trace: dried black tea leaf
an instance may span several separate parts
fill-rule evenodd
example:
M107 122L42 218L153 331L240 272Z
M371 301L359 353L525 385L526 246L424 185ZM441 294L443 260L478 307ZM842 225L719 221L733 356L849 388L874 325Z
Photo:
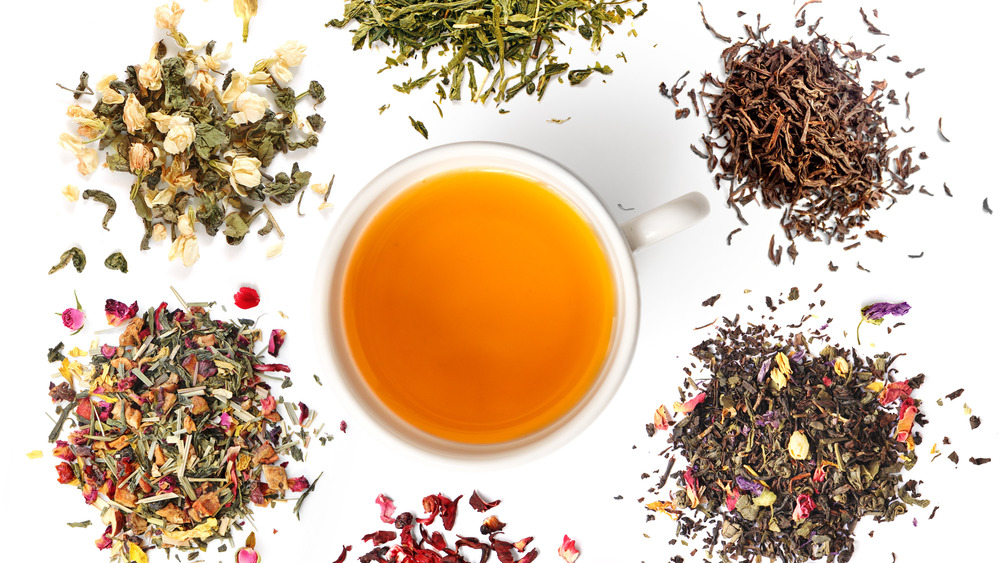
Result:
M970 425L973 430L977 428L981 425L981 418L975 415L971 415L969 421L970 421Z
M85 255L81 249L77 247L73 247L62 254L59 262L50 269L48 273L50 275L62 269L72 261L73 266L77 272L82 272L86 264L86 259Z
M123 273L127 273L128 271L127 261L121 252L114 252L105 259L104 264L108 269L117 270Z
M913 71L908 71L904 74L909 78L912 78L926 71L925 70L924 68L919 68Z
M703 301L702 304L703 307L709 307L714 306L715 303L721 298L721 294L717 294Z
M869 32L875 35L888 35L877 28L870 20L865 12L863 8L861 8L860 11L862 18L864 22L868 27Z
M988 198L984 198L982 206L984 211L992 216L993 212L988 203Z
M959 462L959 457L957 453L958 452L952 451L947 457L957 465Z
M969 462L975 465L982 465L991 462L991 458L984 458L982 457L978 458L974 457L970 457Z
M102 222L102 227L106 230L108 230L108 223L115 213L117 206L116 202L113 197L104 191L93 189L87 189L82 194L83 199L93 199L108 206Z
M743 228L736 228L728 234L727 239L727 246L731 245L732 239L733 236L737 233L743 230L741 229ZM793 263L794 261L794 256L793 258ZM791 248L788 250L791 251Z
M942 140L946 142L950 142L950 139L945 136L942 130L942 124L943 118L939 117L938 124L938 128L937 130L938 134Z
M727 43L731 43L732 39L717 32L709 23L705 15L704 8L700 2L698 3L703 23L706 29L715 37Z
M906 187L906 179L920 168L912 163L909 148L896 157L879 93L887 87L886 81L873 82L870 94L859 83L855 60L872 54L839 44L820 34L806 42L796 38L786 41L767 40L747 26L750 37L722 50L724 77L704 76L702 100L708 102L707 117L714 136L704 136L701 156L707 154L710 169L721 168L715 179L718 190L728 181L728 204L745 223L739 208L752 202L784 210L779 221L788 241L802 236L811 241L844 241L854 230L862 230L870 215L887 198L896 200L890 189ZM776 245L770 245L768 256L776 263ZM721 159L712 153L722 150Z

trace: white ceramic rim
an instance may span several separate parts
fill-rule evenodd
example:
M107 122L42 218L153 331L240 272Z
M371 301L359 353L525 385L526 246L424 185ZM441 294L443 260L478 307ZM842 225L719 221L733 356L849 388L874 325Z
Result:
M498 463L517 463L539 457L555 450L583 432L600 414L610 402L623 381L635 350L639 324L639 290L633 254L618 224L611 216L604 205L585 183L556 162L524 148L500 143L474 141L443 145L414 154L393 165L374 178L345 207L321 250L315 284L315 346L323 369L332 375L333 385L351 416L348 424L360 423L384 443L427 460L495 468ZM387 202L422 179L444 172L467 168L501 169L528 175L551 189L569 203L590 223L604 250L615 281L616 305L612 339L602 370L588 394L560 420L541 431L517 440L495 444L467 444L448 441L416 429L404 422L378 401L357 373L342 331L334 332L333 325L342 323L339 304L344 270L357 238L374 215Z

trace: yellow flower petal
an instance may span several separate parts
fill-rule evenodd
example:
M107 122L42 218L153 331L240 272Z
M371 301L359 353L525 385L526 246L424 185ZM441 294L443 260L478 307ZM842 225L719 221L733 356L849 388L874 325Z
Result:
M129 557L130 563L148 563L148 558L146 554L139 545L129 542Z
M33 450L26 455L30 459L39 459L43 457L43 452L39 450Z
M884 382L877 380L871 382L865 387L866 389L877 393L881 391L884 387Z
M782 352L778 352L775 359L779 369L785 375L791 375L791 369L788 357Z
M175 531L164 531L163 536L177 543L185 541L194 538L204 540L211 536L218 527L218 521L214 518L208 518L206 521L190 530L183 531L179 530Z

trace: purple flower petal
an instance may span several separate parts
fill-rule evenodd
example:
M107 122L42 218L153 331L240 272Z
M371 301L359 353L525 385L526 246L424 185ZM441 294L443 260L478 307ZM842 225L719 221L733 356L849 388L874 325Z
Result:
M771 359L769 358L763 362L758 375L757 380L759 383L763 381L770 368L771 364Z
M763 485L754 481L746 479L738 475L736 478L736 483L739 488L743 490L748 491L754 494L754 496L758 496L763 490Z
M862 308L861 312L865 319L870 322L883 319L886 315L902 316L909 312L911 307L905 302L897 303L880 302L874 303Z

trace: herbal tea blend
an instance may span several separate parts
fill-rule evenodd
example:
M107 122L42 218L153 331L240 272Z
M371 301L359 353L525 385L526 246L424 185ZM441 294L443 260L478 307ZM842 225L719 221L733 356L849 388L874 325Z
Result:
M98 100L91 110L72 104L66 113L77 125L76 134L62 133L59 144L78 158L78 170L87 176L99 167L99 151L106 151L106 167L136 176L128 196L146 229L139 248L148 250L150 240L172 239L168 256L190 266L198 259L198 241L194 226L199 222L212 237L221 231L229 244L239 244L262 212L268 221L257 233L263 236L273 229L282 235L266 203L290 204L309 183L311 173L300 171L296 162L288 173L282 172L272 176L265 171L277 154L317 145L316 129L323 125L319 114L304 116L296 106L306 94L317 104L326 98L322 86L313 81L306 92L297 94L285 85L294 77L290 69L301 64L307 47L291 40L275 50L274 56L259 61L248 75L222 66L230 56L231 44L220 51L214 41L195 47L177 29L183 10L175 3L157 8L154 21L180 48L170 57L164 40L154 44L147 61L126 67L124 78L109 74L95 84ZM106 229L117 207L115 197L102 191L89 189L82 194L108 206L102 225ZM253 89L264 86L272 92L275 106ZM243 16L253 15L248 6ZM216 76L224 77L220 86Z
M671 474L673 458L658 486L662 488L674 477L680 487L668 499L647 504L648 509L678 518L678 534L685 538L705 529L705 547L710 553L718 547L723 555L746 562L761 557L798 561L834 556L846 562L854 551L853 527L865 515L874 515L877 521L890 521L906 512L908 505L927 506L915 491L916 481L903 478L902 471L911 469L917 461L913 448L921 440L913 425L924 423L919 400L909 395L923 383L923 374L899 380L892 365L897 357L886 353L867 358L854 351L827 344L818 353L809 346L830 340L818 331L781 336L777 325L739 325L738 318L724 321L716 337L703 341L691 352L702 364L707 379L696 381L697 373L688 377L689 401L674 403L674 411L684 415L674 423L664 406L657 411L656 429L672 428L671 445L687 460L688 469Z
M59 482L79 487L85 501L99 509L105 527L95 544L131 561L151 547L201 550L212 539L229 538L256 506L267 506L291 493L300 493L294 512L316 483L286 474L284 457L300 461L313 433L308 429L315 416L302 402L297 407L272 395L272 373L289 373L285 364L269 363L253 348L263 337L250 321L214 321L205 308L193 305L169 311L166 302L139 315L139 307L108 299L105 310L109 324L125 327L117 342L61 354L62 343L49 351L49 361L58 361L64 381L50 385L49 394L57 405L58 421L49 436L54 455L62 460L56 467ZM276 356L285 332L273 331L267 347L269 355ZM285 376L282 389L292 382ZM74 359L86 355L87 363Z
M918 170L908 147L893 157L895 148L881 102L887 81L874 81L868 91L859 83L859 59L877 60L875 55L832 40L810 28L811 40L776 41L763 39L768 25L755 31L745 26L750 37L722 50L724 77L718 78L706 73L701 94L713 135L702 137L705 153L691 145L694 151L707 160L709 170L721 169L714 178L718 189L729 182L727 202L745 225L740 208L758 199L765 207L783 209L780 223L789 242L800 236L810 240L856 240L869 218L869 213L887 199L913 191L906 178ZM772 242L768 256L777 266L783 249ZM677 87L669 91L663 84L660 91L676 102ZM787 250L793 262L797 251L793 242ZM896 103L894 90L888 93L890 103Z
M529 563L539 556L538 548L527 548L533 540L531 536L512 542L502 538L501 533L507 525L494 515L486 516L479 529L480 534L487 537L480 539L474 536L459 535L453 544L439 531L428 532L428 527L433 526L440 516L441 527L449 533L455 525L459 503L464 494L452 499L442 494L424 496L422 503L424 517L419 517L413 512L405 512L395 515L396 508L392 499L381 493L375 500L379 507L381 522L392 525L397 530L379 530L365 535L361 540L366 543L371 541L372 549L357 559L363 563L387 563L391 561L416 561L432 563L457 563L477 560L484 563L494 554L501 563ZM475 490L467 503L479 513L488 512L499 504L500 500L485 502ZM566 537L558 552L567 561L575 560L576 549L573 541ZM466 559L457 551L463 548L467 551L478 550L480 554L478 559ZM349 546L344 548L334 563L344 563Z
M594 73L609 75L613 69L596 61L592 67L570 70L570 64L558 62L556 51L562 44L562 36L573 29L596 50L600 48L605 33L614 33L614 26L642 16L647 10L645 1L637 11L623 6L634 3L630 0L459 0L448 2L421 0L402 2L395 0L351 0L345 8L344 18L331 20L326 26L343 28L353 21L357 23L352 41L355 50L381 43L393 47L395 57L387 57L385 69L407 64L419 56L422 70L431 65L431 70L394 86L397 91L408 93L434 82L439 99L461 100L466 87L472 101L485 103L491 96L497 104L509 101L521 91L541 99L550 83L563 80L564 75L572 85L577 85ZM439 68L428 61L430 53L439 47L445 55L445 64Z

